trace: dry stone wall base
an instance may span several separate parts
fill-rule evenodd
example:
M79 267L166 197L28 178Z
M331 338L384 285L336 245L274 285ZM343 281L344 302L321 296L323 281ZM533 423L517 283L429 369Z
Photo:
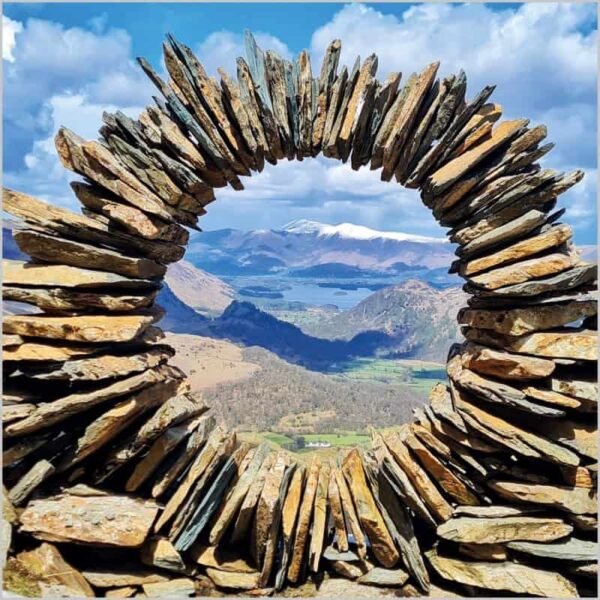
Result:
M104 114L99 141L87 141L61 127L55 140L63 166L84 178L72 185L84 213L80 216L13 190L4 190L4 209L15 219L15 240L30 262L4 261L4 298L30 304L31 314L5 316L3 324L4 523L3 551L42 578L41 591L124 597L140 594L206 594L214 590L279 590L327 572L356 581L350 592L362 586L405 587L406 594L427 594L433 583L471 596L479 591L540 596L573 596L594 590L597 516L596 267L582 262L555 207L558 196L580 180L583 173L558 174L536 163L553 145L543 144L547 129L524 120L500 121L502 108L488 101L493 85L467 101L465 73L439 80L437 62L403 82L397 72L378 82L376 55L339 69L340 41L330 44L317 79L307 51L290 63L271 51L265 54L247 32L245 59L238 59L237 80L220 71L220 81L210 78L190 49L169 35L163 49L169 80L164 82L145 59L138 61L160 93L136 121L120 113ZM458 317L468 341L449 350L447 385L438 385L413 422L384 435L373 430L371 450L352 450L332 462L315 459L308 468L289 455L238 443L235 433L217 427L201 397L191 394L183 373L167 364L174 351L161 342L155 298L167 265L182 258L189 235L221 186L243 189L242 179L269 163L315 156L321 152L358 168L381 169L381 177L414 187L459 248L453 270L463 277L471 299Z

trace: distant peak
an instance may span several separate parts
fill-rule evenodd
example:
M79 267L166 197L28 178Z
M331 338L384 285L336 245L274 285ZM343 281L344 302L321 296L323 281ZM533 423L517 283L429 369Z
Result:
M422 280L413 278L409 278L393 286L388 289L407 290L425 290L434 292L438 292L430 284Z
M315 233L320 234L324 227L329 227L328 225L318 222L305 219L297 219L290 222L283 226L282 230L291 233Z
M338 236L344 238L361 240L384 239L391 239L397 241L409 241L419 243L446 243L447 239L430 237L400 232L384 231L380 231L369 228L365 226L348 223L343 223L336 225L322 223L305 219L297 219L285 225L282 230L288 233L299 234L312 234L322 237L327 237Z

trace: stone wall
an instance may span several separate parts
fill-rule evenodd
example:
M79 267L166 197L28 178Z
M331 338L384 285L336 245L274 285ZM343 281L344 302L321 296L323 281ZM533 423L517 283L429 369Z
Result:
M258 48L251 34L246 35L247 59L237 59L237 81L220 71L220 82L209 77L191 50L168 35L163 50L169 81L164 81L143 58L138 61L160 93L135 121L122 114L104 114L99 141L86 141L63 127L56 136L56 148L65 167L82 177L71 186L82 207L81 216L12 190L4 190L4 208L18 223L13 237L30 262L4 261L4 299L31 304L30 314L6 315L3 321L5 542L20 561L50 586L84 595L191 594L210 590L277 590L329 573L368 585L402 588L404 594L427 594L433 581L470 595L491 589L496 595L573 596L594 590L596 573L596 266L582 263L556 205L558 196L580 180L583 173L560 174L537 163L551 148L543 125L531 126L526 119L501 120L502 107L489 101L493 85L466 100L466 74L437 79L438 62L405 79L395 72L383 82L376 80L377 56L338 70L341 42L332 42L315 77L306 51L293 63ZM393 433L372 432L372 449L351 451L330 462L316 457L306 466L291 455L237 442L236 433L217 427L202 399L190 393L183 373L168 363L174 351L161 341L161 308L153 303L168 265L182 258L189 235L221 186L243 190L242 178L279 161L314 157L321 153L360 168L380 169L382 179L415 188L458 248L452 270L463 276L470 299L459 315L466 341L448 350L448 384L436 386L426 407L415 412L414 422ZM89 556L112 556L127 556L127 564L89 565Z

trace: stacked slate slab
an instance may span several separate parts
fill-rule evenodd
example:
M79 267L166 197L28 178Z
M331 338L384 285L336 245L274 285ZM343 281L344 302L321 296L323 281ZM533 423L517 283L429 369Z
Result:
M105 112L98 140L86 141L63 127L56 136L56 149L64 166L81 177L71 185L82 209L80 215L5 188L4 209L15 222L14 239L29 262L4 260L4 299L27 304L31 310L5 316L3 324L4 556L39 577L43 592L119 597L138 595L206 595L215 591L278 591L324 575L425 596L433 585L464 594L570 597L588 594L596 588L597 470L597 323L596 266L583 262L556 207L558 196L582 179L582 172L558 173L537 162L550 150L545 127L521 119L501 121L502 107L489 101L493 85L468 98L465 73L439 78L437 62L405 78L398 72L379 82L376 55L341 68L339 40L330 43L320 69L305 50L292 62L260 49L247 32L245 58L238 58L236 76L210 77L192 50L169 35L164 43L164 77L142 58L139 63L158 91L138 119ZM416 189L457 248L453 270L464 278L469 300L458 316L466 341L448 350L448 384L435 386L428 405L415 411L414 422L386 432L372 431L372 448L344 451L334 460L315 457L307 462L285 452L238 442L236 434L216 424L202 398L191 392L184 373L168 363L175 351L163 341L155 299L168 265L182 258L189 235L223 186L243 190L243 179L278 161L311 158L321 153L352 165L380 170L382 178Z

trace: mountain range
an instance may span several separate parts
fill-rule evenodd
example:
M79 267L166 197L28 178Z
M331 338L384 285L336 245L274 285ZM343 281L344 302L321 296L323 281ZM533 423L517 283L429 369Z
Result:
M444 241L401 233L383 232L347 223L334 226L311 221L294 221L280 230L239 231L230 229L194 234L185 260L170 266L157 302L166 309L166 315L159 325L166 330L229 340L247 346L260 346L293 363L317 370L326 370L337 362L360 357L414 358L443 361L446 349L459 335L456 323L456 312L464 303L464 294L458 286L441 289L424 281L434 273L443 273L453 258L452 246ZM329 279L332 286L344 287L340 280L364 277L366 273L400 273L410 278L399 283L386 285L351 308L314 311L310 319L301 318L295 324L251 304L236 300L240 291L213 274L219 269L249 276L254 271L270 273L281 269L289 277ZM5 258L24 259L13 240L11 230L5 226L3 230L3 253ZM196 267L195 260L206 266L206 271ZM586 254L592 254L594 247L586 247ZM429 275L423 278L422 269Z
M387 336L386 344L378 351L406 356L437 360L445 358L443 354L452 342L456 341L460 335L456 319L457 309L466 304L466 294L458 287L437 289L420 280L410 279L399 284L384 288L370 295L354 307L345 311L331 312L323 311L319 319L305 324L302 328L308 334L328 339L352 340L357 341L368 332L379 332Z
M354 308L329 315L326 310L315 320L300 327L280 319L248 302L233 301L219 317L208 318L194 311L165 284L159 295L158 303L166 309L166 315L160 324L164 329L177 333L186 333L227 340L246 346L259 346L269 350L289 362L317 370L327 370L336 363L359 357L415 358L442 361L448 346L457 339L459 334L456 322L456 311L463 305L461 289L438 290L421 281L409 280L398 285L385 288L369 296Z
M247 231L225 229L192 234L186 256L187 261L209 272L220 276L263 275L299 271L311 267L328 265L336 277L340 267L352 267L359 270L354 273L360 276L370 273L394 275L399 270L410 268L430 269L447 268L454 258L454 247L443 239L431 238L403 233L378 231L349 223L330 225L313 221L301 220L292 222L280 229L260 229Z

